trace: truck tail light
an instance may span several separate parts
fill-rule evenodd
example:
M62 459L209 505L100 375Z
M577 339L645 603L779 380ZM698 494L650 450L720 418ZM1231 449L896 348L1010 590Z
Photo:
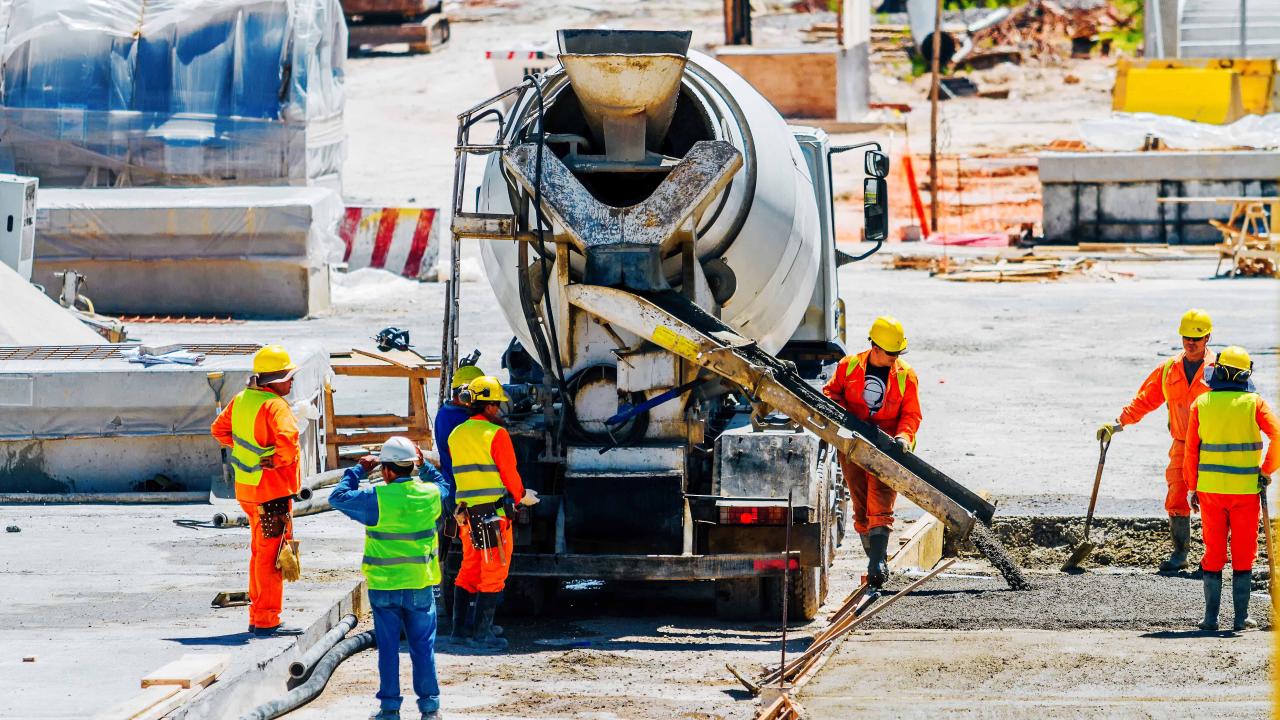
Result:
M781 558L757 560L753 560L753 569L755 572L770 571L782 571L786 562L789 566L785 568L790 571L800 569L799 558L792 557L787 559Z
M720 524L739 525L785 525L787 510L786 506L745 507L737 506L719 508Z

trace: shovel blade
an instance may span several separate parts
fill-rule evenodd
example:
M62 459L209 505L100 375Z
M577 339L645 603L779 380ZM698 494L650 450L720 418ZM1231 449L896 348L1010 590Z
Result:
M1084 541L1075 548L1070 556L1060 569L1063 572L1068 572L1079 569L1080 564L1086 560L1096 547L1095 543Z

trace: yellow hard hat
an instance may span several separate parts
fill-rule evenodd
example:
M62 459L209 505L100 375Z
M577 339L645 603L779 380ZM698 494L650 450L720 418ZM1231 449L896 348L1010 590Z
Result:
M1182 316L1179 329L1180 335L1189 338L1201 338L1209 335L1212 330L1212 321L1207 312L1201 309L1190 309Z
M869 338L875 345L888 352L895 353L905 351L907 347L907 342L903 325L897 320L890 316L879 316L873 323L869 332Z
M1248 371L1252 369L1252 362L1250 357L1246 350L1238 346L1231 346L1226 348L1217 355L1216 365L1227 367L1237 370Z
M477 378L484 376L483 371L477 367L472 365L464 365L457 368L454 373L451 382L451 389L455 390L467 385Z
M481 376L471 381L467 388L470 395L469 403L480 402L507 402L509 399L499 379L493 376Z
M298 367L291 359L284 347L278 344L274 344L263 347L254 354L252 370L254 374L263 375L294 370Z

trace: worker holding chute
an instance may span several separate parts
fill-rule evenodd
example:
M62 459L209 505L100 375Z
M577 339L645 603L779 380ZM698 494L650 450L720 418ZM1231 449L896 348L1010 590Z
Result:
M1251 384L1252 362L1244 348L1233 346L1222 350L1209 381L1209 391L1194 402L1189 411L1183 468L1190 506L1201 513L1205 551L1201 563L1206 609L1201 629L1217 630L1222 579L1229 543L1232 569L1232 594L1235 632L1256 627L1256 622L1247 617L1253 566L1257 553L1260 500L1272 473L1280 468L1280 421ZM1263 435L1267 435L1269 446L1263 455Z
M1208 390L1206 369L1212 366L1215 357L1208 347L1212 325L1211 317L1204 310L1191 309L1182 316L1179 329L1183 351L1163 362L1150 373L1133 399L1121 412L1117 420L1102 425L1097 432L1098 439L1108 441L1127 426L1136 423L1162 405L1167 405L1168 427L1172 440L1165 477L1167 490L1164 506L1168 515L1172 548L1171 555L1159 566L1160 572L1175 572L1187 568L1190 545L1190 507L1187 500L1188 489L1184 481L1184 443L1191 404Z
M893 317L883 316L875 320L869 331L870 348L856 355L847 356L839 362L831 379L823 389L824 394L852 413L860 420L869 421L894 438L903 450L913 450L922 417L918 394L918 381L915 371L899 356L908 349L903 325ZM841 469L850 492L854 513L854 526L868 556L868 584L879 589L888 578L887 549L892 526L896 491L846 458L840 457Z

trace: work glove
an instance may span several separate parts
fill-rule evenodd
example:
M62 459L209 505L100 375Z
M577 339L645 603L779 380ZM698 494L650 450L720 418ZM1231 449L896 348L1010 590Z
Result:
M290 410L298 422L320 420L320 413L317 407L307 400L298 400L290 405Z
M910 441L907 437L902 436L894 437L894 441L903 452L911 452Z
M361 457L358 461L358 465L363 469L367 476L375 468L379 465L380 461L375 455L369 454Z
M1199 513L1200 511L1200 504L1198 498L1198 494L1194 491L1188 493L1188 501L1191 507L1194 512Z
M1117 421L1112 423L1105 423L1097 430L1096 437L1100 442L1110 442L1114 434L1121 432L1124 426Z
M268 455L262 457L259 462L260 467L264 469L275 469L275 460L273 455Z
M531 489L525 489L524 494L519 505L530 506L536 505L540 500L535 490Z
M1268 475L1263 473L1259 473L1259 477L1258 479L1260 488L1265 488L1269 486L1271 479Z

